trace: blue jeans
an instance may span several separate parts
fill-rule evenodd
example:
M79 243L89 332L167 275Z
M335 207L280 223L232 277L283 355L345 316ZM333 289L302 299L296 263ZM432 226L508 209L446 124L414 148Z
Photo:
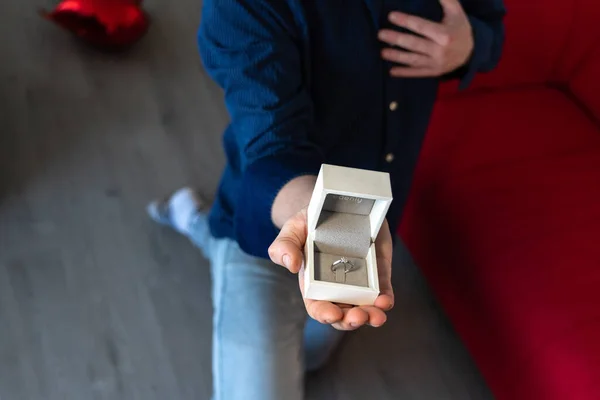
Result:
M304 372L320 368L333 352L344 334L329 326L321 324L307 316L299 288L297 276L267 260L254 257L243 252L235 241L228 239L218 239L211 236L206 214L198 213L192 220L189 237L192 242L199 247L210 261L213 284L212 294L214 310L213 323L213 400L300 400L304 399Z

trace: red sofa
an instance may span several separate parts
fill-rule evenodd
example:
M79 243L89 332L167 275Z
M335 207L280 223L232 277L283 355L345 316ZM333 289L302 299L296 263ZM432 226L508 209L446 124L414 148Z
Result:
M454 82L443 87L417 170L400 233L498 400L600 400L600 0L505 0L508 11L506 22L507 38L503 59L495 72L479 76L469 90L458 93Z

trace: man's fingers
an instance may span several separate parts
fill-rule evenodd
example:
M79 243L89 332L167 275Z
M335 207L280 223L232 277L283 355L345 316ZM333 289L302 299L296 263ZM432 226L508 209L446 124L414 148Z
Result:
M383 311L388 311L392 309L394 305L394 298L393 294L380 294L375 301L374 306Z
M340 307L332 303L324 301L318 301L306 300L306 308L310 316L321 323L326 324L330 324L336 329L346 331L355 330L363 326L368 325L375 327L380 327L387 321L387 317L384 311L377 306L347 307Z
M463 12L463 10L462 6L458 0L439 0L440 3L444 11L445 16Z
M374 327L379 327L383 325L387 320L387 316L385 312L379 308L375 306L365 306L360 308L369 315L368 324Z
M284 266L293 273L297 273L300 269L303 263L303 251L307 236L306 211L302 210L297 215L290 219L285 223L276 239L269 248L269 256L274 263Z
M344 318L345 314L340 307L330 302L324 301L319 301L307 299L306 298L305 303L306 309L310 317L316 320L321 323L326 324L332 324L336 323L340 321Z
M339 322L332 325L336 330L349 331L355 330L363 326L369 322L369 315L366 311L359 307L350 307L346 308L341 308L344 314L343 319Z
M379 308L384 311L390 311L394 306L394 289L392 286L392 271L391 260L387 260L383 258L377 257L377 264L380 268L377 268L379 281L379 295L375 301L375 307Z
M310 317L323 324L334 324L340 321L344 318L344 314L342 310L339 306L327 301L320 301L308 299L304 299L305 307ZM304 295L304 279L305 269L303 265L298 274L299 280L299 286L303 297Z
M413 32L430 39L442 46L446 46L449 42L450 38L445 28L442 24L419 17L399 12L393 12L389 14L389 21L396 25L407 29Z
M340 322L333 324L334 328L339 330L348 331L355 330L363 326L368 325L374 327L380 327L387 321L387 317L384 311L374 306L365 306L361 307L356 307L345 309L343 309L344 313L344 317Z
M386 267L378 269L379 286L380 294L376 300L375 305L385 311L390 310L393 306L395 298L393 288L391 282L391 267L388 271ZM386 262L382 259L378 258L378 265L384 266Z
M346 312L345 310L344 322L351 328L355 329L360 327L368 323L369 319L369 314L364 310L359 307L348 308Z
M393 253L393 240L388 221L385 218L378 233L375 244L377 257L384 259L388 264L391 271L391 265Z
M384 49L382 52L382 58L388 61L399 63L414 67L425 67L431 64L431 58L421 54L392 49Z
M384 311L388 311L393 308L395 299L394 294L393 288L391 282L391 261L378 257L377 261L379 266L378 271L379 284L380 294L375 301L374 306Z
M277 238L269 248L269 255L272 261L275 263L283 266L293 273L298 273L303 263L303 259L302 248L298 246L295 241L286 236L282 236Z
M375 242L378 268L378 275L380 290L380 296L376 299L375 306L385 311L389 310L393 307L394 301L394 294L391 282L392 270L393 242L387 218L382 225Z
M435 69L429 68L424 68L402 67L395 67L391 69L390 74L393 77L406 77L413 78L432 77L436 77L440 75L439 71Z
M411 34L396 32L398 31L384 29L379 32L378 36L380 40L391 45L401 47L401 48L425 55L429 56L434 54L437 50L437 44L431 41Z

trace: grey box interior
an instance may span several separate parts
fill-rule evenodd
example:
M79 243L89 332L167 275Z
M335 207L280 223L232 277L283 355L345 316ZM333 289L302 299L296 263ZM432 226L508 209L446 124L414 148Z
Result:
M325 200L315 232L315 252L314 257L315 279L330 282L339 282L336 278L336 273L331 269L332 263L344 256L354 263L357 269L345 275L344 283L352 285L369 287L366 259L371 243L371 231L369 215L376 200L328 194Z

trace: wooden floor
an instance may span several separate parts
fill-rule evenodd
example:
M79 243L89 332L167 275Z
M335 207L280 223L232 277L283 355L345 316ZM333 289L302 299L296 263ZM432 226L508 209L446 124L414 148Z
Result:
M0 4L0 400L166 400L209 399L211 390L210 350L211 314L209 274L206 261L185 239L150 224L143 211L147 200L185 184L193 184L209 195L214 192L224 160L219 137L227 119L220 92L202 71L195 44L195 30L199 19L200 0L148 1L146 6L154 16L154 25L146 39L129 54L103 55L81 45L36 15L39 8L55 4L54 0L3 0ZM401 399L491 399L491 395L409 258L399 248L394 267L398 302L385 329L365 329L349 335L329 367L307 379L308 397L316 400Z

